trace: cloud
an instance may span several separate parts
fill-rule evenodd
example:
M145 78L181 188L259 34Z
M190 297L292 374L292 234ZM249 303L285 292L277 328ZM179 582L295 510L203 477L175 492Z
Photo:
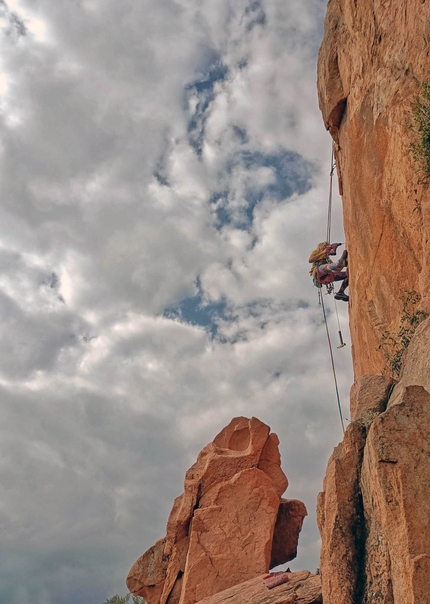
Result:
M249 0L191 3L186 0L148 2L17 0L1 3L0 122L1 137L0 280L1 481L0 522L3 536L0 599L13 604L99 602L116 593L125 593L124 578L135 558L162 536L174 497L181 492L184 473L204 445L235 415L258 416L280 435L283 465L290 481L288 496L304 499L310 513L303 532L297 568L318 566L318 537L313 510L328 456L341 433L320 308L309 278L307 256L324 236L330 142L317 110L315 64L326 3L315 0ZM344 400L352 377L348 353L335 349L339 383ZM346 306L339 308L342 330L347 341ZM341 238L341 215L337 210L332 231ZM327 304L334 334L338 328L332 306Z

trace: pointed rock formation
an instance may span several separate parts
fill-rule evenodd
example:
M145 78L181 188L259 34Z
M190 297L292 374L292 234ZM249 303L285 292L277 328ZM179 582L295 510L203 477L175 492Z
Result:
M127 578L127 585L131 593L143 596L149 604L192 604L237 584L253 578L295 557L298 537L307 510L301 502L280 499L289 482L280 468L279 441L275 434L270 434L270 428L255 418L249 419L241 417L233 419L199 455L196 462L186 473L183 494L175 500L167 525L167 534L136 561Z

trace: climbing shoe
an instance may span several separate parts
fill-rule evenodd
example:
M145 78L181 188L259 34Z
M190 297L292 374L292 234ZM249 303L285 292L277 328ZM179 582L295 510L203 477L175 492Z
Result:
M345 267L348 266L348 254L347 250L344 250L339 260L339 263L337 264L341 267Z
M337 292L334 297L337 300L341 300L347 302L349 301L349 296L346 294L342 292Z

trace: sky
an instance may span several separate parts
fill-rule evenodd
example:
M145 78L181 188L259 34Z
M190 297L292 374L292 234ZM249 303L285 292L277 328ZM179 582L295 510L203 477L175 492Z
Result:
M258 417L279 435L283 468L291 484L284 496L304 500L308 511L292 570L318 568L319 538L315 520L316 501L330 453L342 437L322 315L308 272L309 252L325 239L331 145L317 106L316 57L322 36L325 0L0 0L0 393L0 602L11 604L101 604L115 593L126 594L125 575L138 556L162 536L174 498L182 492L184 475L200 451L234 416ZM334 353L345 417L352 376L346 303L337 303L346 347ZM333 240L343 241L340 198L334 195ZM334 339L338 331L332 298L325 298Z

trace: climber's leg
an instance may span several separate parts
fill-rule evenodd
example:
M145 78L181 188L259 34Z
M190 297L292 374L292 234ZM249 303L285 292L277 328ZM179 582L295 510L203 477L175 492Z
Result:
M340 287L338 291L335 295L335 299L339 300L348 301L349 301L349 297L346 293L345 295L345 290L348 286L349 282L347 273L343 271L344 272L342 272L335 276L335 281L338 281L342 280L341 286Z

